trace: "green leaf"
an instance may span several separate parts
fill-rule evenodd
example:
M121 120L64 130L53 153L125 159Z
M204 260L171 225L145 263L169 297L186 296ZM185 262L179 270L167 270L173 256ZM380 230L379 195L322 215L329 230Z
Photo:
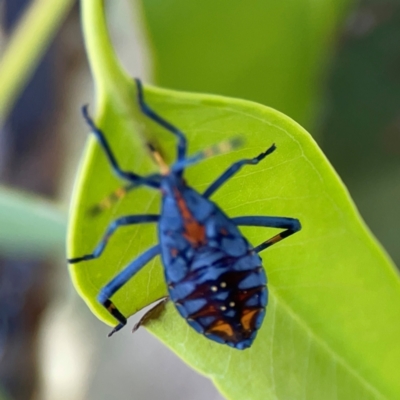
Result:
M321 103L321 93L330 58L334 50L336 34L354 2L350 0L326 0L322 1L290 0L247 0L206 0L198 1L176 0L141 0L151 46L155 81L158 85L181 90L219 94L251 100L276 108L307 127L315 126L320 113Z
M344 186L311 137L297 124L279 112L254 103L209 95L181 93L147 87L145 93L146 101L158 112L181 128L188 136L190 153L226 138L241 135L247 142L240 150L209 159L187 170L188 183L201 191L235 160L256 155L275 141L278 150L257 166L245 168L216 193L213 199L230 215L279 215L300 218L303 230L262 254L269 281L270 299L266 318L252 347L242 352L210 341L190 328L170 304L160 318L149 323L149 329L194 368L212 379L223 393L231 399L299 398L316 399L359 399L396 398L400 396L398 361L400 357L400 283L393 265L362 222ZM142 174L156 170L143 146L143 140L156 141L171 162L175 143L172 136L138 113L133 83L120 68L108 40L102 8L90 0L83 0L83 18L88 50L98 90L98 124L104 131L122 167ZM160 194L141 187L95 218L89 214L90 209L122 183L114 176L101 150L93 138L88 142L73 198L68 251L70 258L93 252L110 221L121 215L158 212ZM131 260L157 241L155 226L123 227L113 235L100 259L71 266L71 274L77 289L95 314L110 325L115 325L115 320L95 301L100 289ZM167 292L159 259L149 264L112 297L115 303L127 317ZM249 228L242 230L253 244L259 243L272 235L271 229Z
M2 187L0 191L0 249L2 254L6 254L22 256L36 254L47 254L52 251L58 250L59 252L65 246L66 226L66 214L61 211L52 203L36 196Z

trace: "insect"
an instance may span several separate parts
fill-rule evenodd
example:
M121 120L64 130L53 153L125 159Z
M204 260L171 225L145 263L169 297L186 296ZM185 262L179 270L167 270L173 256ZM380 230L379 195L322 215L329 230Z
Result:
M301 229L300 221L294 218L261 216L245 216L229 218L210 198L218 189L244 166L257 164L276 149L274 144L255 158L238 160L222 173L202 194L185 183L183 175L186 167L214 154L228 150L236 145L233 141L225 142L188 157L186 137L183 133L150 108L145 102L141 82L136 80L139 107L145 115L177 137L177 158L169 167L155 148L148 145L160 169L160 173L144 176L121 169L104 134L92 121L85 105L83 115L103 150L115 174L127 182L124 191L143 185L160 191L162 196L161 214L131 215L120 217L110 224L103 238L92 253L67 260L72 264L91 260L101 256L111 236L118 228L129 225L148 223L158 223L158 243L139 256L101 289L98 300L118 322L109 337L126 325L127 320L110 299L120 288L154 257L161 255L170 300L187 323L199 333L216 342L223 343L240 350L250 347L263 321L268 300L267 280L259 253L267 248ZM239 230L239 226L250 226L280 228L282 232L254 247L248 241Z

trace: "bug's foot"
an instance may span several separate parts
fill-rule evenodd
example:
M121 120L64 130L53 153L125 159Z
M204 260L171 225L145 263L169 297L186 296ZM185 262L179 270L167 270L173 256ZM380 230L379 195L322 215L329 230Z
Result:
M91 254L89 255L83 255L85 256L75 258L67 259L68 263L73 264L93 259L95 257Z
M272 144L267 150L260 154L256 157L254 159L255 163L257 163L262 160L267 156L276 150L276 145L274 144Z
M119 323L108 335L108 337L110 337L115 333L125 326L126 323L122 324L124 323Z

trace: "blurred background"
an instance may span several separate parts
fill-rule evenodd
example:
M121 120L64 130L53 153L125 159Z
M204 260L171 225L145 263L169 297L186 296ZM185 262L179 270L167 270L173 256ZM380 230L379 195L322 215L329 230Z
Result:
M81 104L93 103L93 84L83 46L78 5L74 0L60 0L58 4L51 0L2 0L0 4L0 179L0 400L39 399L194 399L222 399L210 382L193 371L143 329L132 336L129 329L121 331L117 339L107 339L108 328L93 316L71 287L64 251L68 205L74 178L87 135L79 110ZM106 2L109 28L118 54L130 74L157 85L180 90L213 93L253 100L280 110L304 126L315 138L345 183L365 221L395 262L400 265L400 5L396 0L323 0L316 2L305 0L230 0L191 2L183 0L121 0ZM23 38L42 37L36 48Z

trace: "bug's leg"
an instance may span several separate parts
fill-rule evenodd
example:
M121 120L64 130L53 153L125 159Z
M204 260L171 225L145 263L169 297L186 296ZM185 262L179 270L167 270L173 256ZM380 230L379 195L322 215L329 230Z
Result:
M127 320L126 318L111 301L110 297L114 294L145 265L160 252L160 246L156 245L144 252L124 269L105 286L102 289L97 299L109 312L113 316L118 320L119 324L107 335L110 336L122 328L126 324Z
M184 133L163 118L155 112L146 104L144 100L142 83L139 79L135 79L137 87L138 95L138 100L141 111L148 117L169 131L173 134L178 138L177 157L178 160L183 160L186 155L187 145L187 141Z
M160 219L158 215L148 215L137 215L127 216L121 217L112 222L108 227L106 232L103 238L92 253L79 257L68 259L68 262L72 264L94 259L100 257L108 242L108 241L112 235L119 227L143 223L156 222Z
M87 105L82 107L82 113L93 134L95 135L100 145L104 151L114 171L119 177L128 181L133 182L137 184L141 184L156 188L159 188L159 183L151 177L143 177L139 175L132 172L122 170L119 165L115 157L103 132L96 126L94 122L91 118L89 114Z
M257 156L251 159L246 159L240 160L231 165L228 169L211 184L206 190L203 194L204 197L208 198L217 190L229 179L236 173L240 170L242 166L247 165L256 165L268 155L272 153L276 148L275 144L274 144L264 152Z
M284 231L263 242L253 249L258 253L287 237L297 232L301 229L301 225L298 219L282 217L254 216L247 216L243 217L236 217L231 219L237 226L253 226L266 227L286 229Z
M133 333L138 330L140 326L145 325L151 320L153 319L157 319L164 310L165 309L165 305L169 299L168 295L167 297L162 298L157 304L145 313L139 321L139 322L135 324L132 330L132 334Z

